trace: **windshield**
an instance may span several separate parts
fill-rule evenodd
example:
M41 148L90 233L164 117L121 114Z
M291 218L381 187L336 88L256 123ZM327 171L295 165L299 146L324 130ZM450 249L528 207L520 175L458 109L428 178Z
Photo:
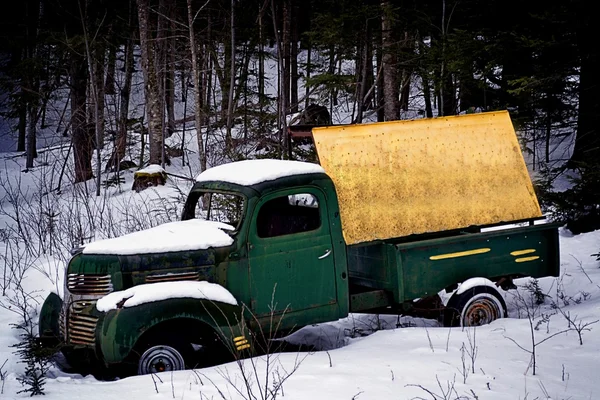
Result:
M195 218L199 218L224 223L230 225L237 231L243 217L245 198L237 194L217 192L201 192L195 207Z

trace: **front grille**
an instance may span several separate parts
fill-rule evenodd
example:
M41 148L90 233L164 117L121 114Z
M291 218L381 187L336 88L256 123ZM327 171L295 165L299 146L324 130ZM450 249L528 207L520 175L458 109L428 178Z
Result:
M65 309L63 308L60 313L59 316L59 334L61 339L63 340L66 338L65 329Z
M105 295L111 292L113 288L110 275L86 274L78 274L72 273L67 275L67 285L68 289L72 294L85 295Z
M87 301L77 301L72 303L69 312L68 322L67 326L68 340L70 344L94 345L95 341L95 331L98 318L93 316L82 313L84 309L90 306L91 302Z
M197 281L200 279L200 275L198 271L191 272L173 273L150 275L146 276L145 281L148 283L166 282L177 281Z

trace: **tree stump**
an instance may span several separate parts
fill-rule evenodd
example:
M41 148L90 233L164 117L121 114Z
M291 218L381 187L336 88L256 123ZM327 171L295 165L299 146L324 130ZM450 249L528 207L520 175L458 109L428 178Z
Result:
M144 190L149 187L153 187L166 184L167 175L164 169L160 165L152 164L147 167L135 172L134 175L134 179L132 187L136 192L140 192Z

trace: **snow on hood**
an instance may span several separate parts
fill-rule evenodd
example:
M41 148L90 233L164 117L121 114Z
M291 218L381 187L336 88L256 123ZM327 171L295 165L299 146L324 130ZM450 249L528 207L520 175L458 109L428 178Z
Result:
M101 312L106 312L110 310L117 309L119 306L127 308L147 303L176 298L187 298L206 299L212 301L230 304L237 305L237 301L229 291L220 285L203 281L182 281L178 282L167 282L144 284L132 287L126 290L111 293L99 299L96 304L96 308Z
M213 181L221 181L248 186L289 176L314 173L325 173L325 171L320 165L312 163L286 160L266 159L258 159L256 160L245 160L221 165L208 169L197 176L196 182Z
M207 249L211 247L221 247L231 245L233 240L225 231L231 231L235 228L224 223L195 219L173 222L164 224L145 230L128 234L120 237L98 241L87 244L83 250L83 254L104 254L125 255L185 251Z

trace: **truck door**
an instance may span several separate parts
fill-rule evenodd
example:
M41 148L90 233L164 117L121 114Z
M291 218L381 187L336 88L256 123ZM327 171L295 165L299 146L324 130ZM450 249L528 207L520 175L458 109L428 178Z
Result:
M334 257L325 197L318 189L307 188L270 194L260 200L255 210L250 227L248 248L250 273L251 308L255 316L262 324L270 320L271 314L278 316L284 315L280 328L284 329L337 318L337 304Z

